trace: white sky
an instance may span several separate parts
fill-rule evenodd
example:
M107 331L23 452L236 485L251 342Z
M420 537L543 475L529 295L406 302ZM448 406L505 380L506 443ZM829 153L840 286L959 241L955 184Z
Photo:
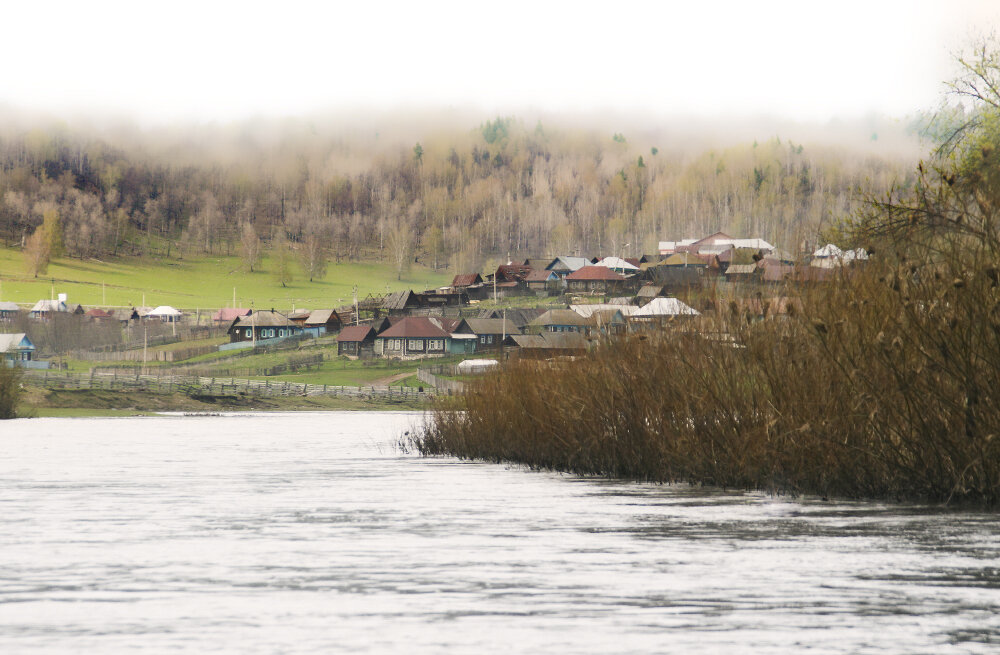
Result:
M875 113L898 116L934 106L941 99L942 81L954 75L952 56L975 36L990 33L1000 22L1000 0L800 0L548 2L541 0L446 1L442 0L315 2L282 0L230 2L156 0L47 2L43 0L11 0L0 13L0 101L16 108L61 113L79 110L123 114L155 122L176 119L227 119L258 115L283 115L337 109L459 106L486 111L533 109L560 112L617 111L714 117L767 115L796 120L817 121Z

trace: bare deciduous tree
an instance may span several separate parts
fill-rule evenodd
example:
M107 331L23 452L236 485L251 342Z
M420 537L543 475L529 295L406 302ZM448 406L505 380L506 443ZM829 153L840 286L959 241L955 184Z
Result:
M313 233L309 233L306 237L300 251L300 263L304 273L306 274L311 282L315 279L325 277L327 266L328 252L323 238L319 234Z
M245 269L249 272L253 272L260 260L261 252L261 247L260 240L253 225L248 222L242 225L241 233L240 252L242 263Z
M28 270L35 278L40 274L45 274L50 260L50 243L43 226L39 226L27 240L23 252Z

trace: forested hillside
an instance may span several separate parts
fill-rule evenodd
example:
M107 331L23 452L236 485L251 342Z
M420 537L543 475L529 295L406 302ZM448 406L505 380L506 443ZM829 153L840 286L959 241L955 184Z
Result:
M241 254L251 270L268 249L295 254L308 274L327 260L382 258L403 269L415 260L436 268L471 269L507 256L556 253L635 254L654 251L657 240L698 236L720 229L742 236L760 236L792 252L815 242L819 228L852 212L860 201L857 190L885 191L894 183L906 185L914 160L891 152L793 142L777 137L739 142L724 148L679 147L651 130L632 135L593 128L564 128L499 117L482 123L416 131L411 139L296 121L152 130L126 129L76 129L63 125L0 128L0 238L9 246L26 249L26 267L44 271L46 257L180 256L187 252Z

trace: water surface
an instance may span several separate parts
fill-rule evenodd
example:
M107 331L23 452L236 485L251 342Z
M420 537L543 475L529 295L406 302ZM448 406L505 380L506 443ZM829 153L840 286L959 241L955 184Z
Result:
M392 652L727 653L991 653L1000 651L1000 520L994 514L923 507L787 499L686 487L622 483L445 459L425 459L395 450L394 440L421 417L394 413L300 413L119 419L37 419L0 422L0 653L166 651L264 653Z

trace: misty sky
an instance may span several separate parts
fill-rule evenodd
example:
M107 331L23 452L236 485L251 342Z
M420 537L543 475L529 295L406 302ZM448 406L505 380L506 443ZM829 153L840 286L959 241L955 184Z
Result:
M333 109L455 106L488 112L527 109L562 112L618 111L714 117L767 115L811 122L875 112L897 117L934 106L941 99L942 81L954 75L952 53L1000 23L1000 2L993 0L861 0L600 2L491 1L327 2L95 1L4 3L1 35L0 104L61 115L79 110L137 117L149 121L240 118L255 115L290 115Z

